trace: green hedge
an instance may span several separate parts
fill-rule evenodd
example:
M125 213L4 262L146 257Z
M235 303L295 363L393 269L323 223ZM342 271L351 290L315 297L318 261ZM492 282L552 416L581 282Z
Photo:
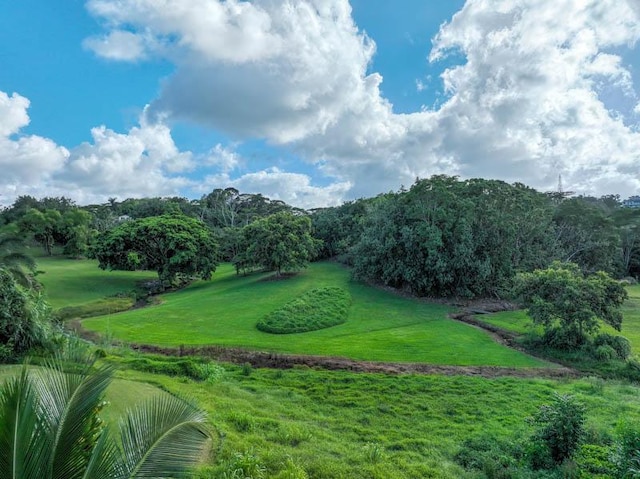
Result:
M336 287L326 287L311 290L277 310L272 312L257 323L257 328L262 331L275 334L286 334L312 331L326 328L341 324L346 321L351 298L346 290Z

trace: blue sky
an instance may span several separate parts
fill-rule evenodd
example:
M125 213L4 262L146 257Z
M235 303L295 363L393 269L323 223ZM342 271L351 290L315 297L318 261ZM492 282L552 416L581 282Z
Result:
M560 173L567 188L586 194L640 194L640 8L634 0L473 0L465 1L385 0L257 0L253 1L181 0L23 0L3 3L0 14L0 205L8 204L20 194L70 196L81 203L105 201L107 197L183 195L194 199L218 187L234 186L244 192L258 192L304 207L321 206L408 186L416 178L441 173L519 181L543 190L553 188Z

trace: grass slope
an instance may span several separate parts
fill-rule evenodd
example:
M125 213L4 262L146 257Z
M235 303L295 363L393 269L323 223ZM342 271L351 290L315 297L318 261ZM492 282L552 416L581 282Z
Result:
M149 272L107 271L99 269L97 261L89 260L72 260L58 256L37 258L38 270L44 272L37 277L44 285L48 300L52 307L56 309L64 307L81 305L99 300L120 293L125 293L134 289L138 281L157 279L157 274Z
M108 316L88 319L83 322L85 327L126 341L170 346L215 344L290 353L338 356L361 360L404 362L423 362L437 364L536 367L547 364L498 344L485 332L447 318L449 307L404 298L386 291L350 281L348 270L334 263L315 263L302 273L283 281L264 281L265 275L237 277L231 265L221 265L211 282L198 282L183 290L162 296L162 304ZM260 331L254 326L261 318L310 290L322 287L339 287L349 291L352 301L347 322L331 328L290 336L272 335Z
M575 394L587 407L587 426L589 440L610 440L619 422L626 421L633 426L640 418L639 391L637 387L593 379L560 382L509 378L489 380L475 377L397 376L314 370L303 368L283 371L256 369L248 373L238 366L224 365L226 373L213 384L130 371L124 373L129 377L153 381L166 390L195 397L208 412L221 440L211 464L202 471L201 479L222 477L242 465L253 463L266 468L264 478L305 477L284 474L288 463L292 462L305 470L309 477L320 479L480 478L484 475L467 473L454 463L453 457L465 439L481 435L522 442L532 433L527 420L542 404L548 403L554 391Z

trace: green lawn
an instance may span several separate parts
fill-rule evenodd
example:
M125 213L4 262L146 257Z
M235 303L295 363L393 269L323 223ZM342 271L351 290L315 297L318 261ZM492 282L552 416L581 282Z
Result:
M149 272L104 271L98 268L98 261L88 260L73 260L58 256L51 257L37 257L37 269L44 272L38 275L38 280L44 284L49 302L54 309L70 306L76 306L99 300L105 297L134 290L137 281L157 279L157 274Z
M485 332L447 318L448 307L404 298L386 291L350 281L348 270L334 263L316 263L295 277L278 281L264 281L265 274L237 277L231 265L221 265L211 282L198 282L181 291L162 296L162 304L102 317L86 319L83 323L86 328L111 334L116 338L131 342L172 346L213 344L282 352L346 357L361 360L420 362L439 364L516 366L521 367L539 367L545 363L498 344ZM273 335L257 330L256 324L261 318L309 290L326 286L342 287L348 290L352 298L348 319L344 324L327 329L291 335Z

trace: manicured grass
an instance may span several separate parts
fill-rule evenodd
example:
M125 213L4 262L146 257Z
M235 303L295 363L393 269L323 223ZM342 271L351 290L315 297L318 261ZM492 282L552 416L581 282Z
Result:
M214 344L290 353L337 356L361 360L413 362L440 364L539 367L545 363L498 344L485 332L447 318L449 307L401 297L389 292L350 281L348 270L334 263L315 263L298 275L282 281L264 281L265 274L244 277L236 275L231 265L221 265L210 282L198 282L183 290L162 296L162 304L108 316L83 320L84 327L108 334L125 341L169 346ZM352 302L347 322L334 327L293 336L268 334L258 330L255 325L264 316L312 289L331 286L342 288L350 293Z
M201 479L217 478L244 463L253 462L266 468L265 478L302 477L281 475L290 461L305 470L309 477L324 479L348 478L352 479L447 478L480 478L461 469L452 459L465 439L481 435L523 444L532 432L526 420L543 404L548 404L554 391L573 394L586 406L588 438L607 441L615 436L615 428L620 423L637 424L640 417L640 391L637 387L590 378L577 381L555 381L508 378L490 380L477 377L457 376L397 376L314 370L303 368L283 371L260 369L245 371L239 366L223 365L226 370L222 377L211 383L129 371L122 373L127 377L152 381L166 390L195 397L208 412L220 438L210 466L203 468Z
M44 272L37 277L44 285L48 300L52 307L56 309L68 306L77 306L121 293L126 293L134 289L138 281L151 280L157 279L157 274L150 272L106 271L99 269L96 260L73 260L58 256L37 258L38 269Z
M515 333L524 334L532 330L532 322L524 310L517 310L515 311L507 311L495 313L474 315L476 320Z
M338 325L344 323L347 319L351 298L348 292L344 288L330 287L314 289L287 303L282 307L268 314L257 323L257 328L262 331L277 334L286 334L313 331Z

